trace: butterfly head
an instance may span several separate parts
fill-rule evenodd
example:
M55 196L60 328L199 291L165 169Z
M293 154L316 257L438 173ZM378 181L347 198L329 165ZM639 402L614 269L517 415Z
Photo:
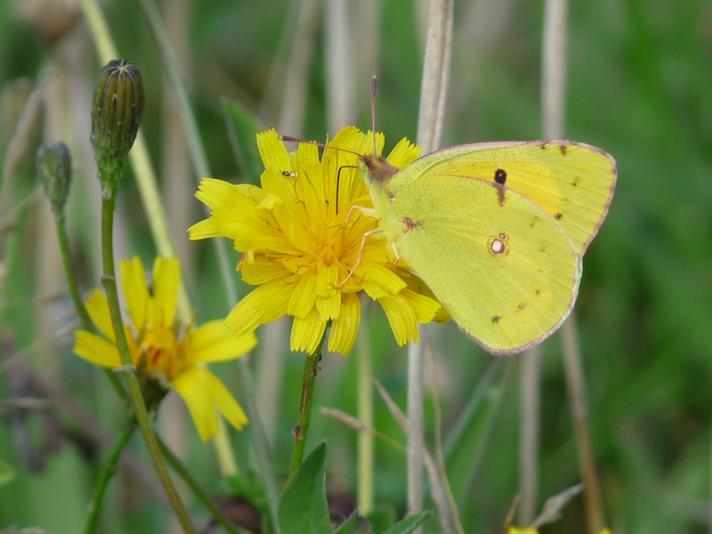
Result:
M386 184L398 171L398 169L390 164L383 157L367 156L361 156L362 161L366 168L369 182L374 182L380 184Z

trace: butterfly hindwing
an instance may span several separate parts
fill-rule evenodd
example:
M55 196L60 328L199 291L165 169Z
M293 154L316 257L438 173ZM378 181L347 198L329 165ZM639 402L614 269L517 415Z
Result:
M431 169L419 180L417 174L399 183L386 211L382 215L382 228L402 258L417 275L424 280L461 328L490 352L504 354L518 352L541 341L557 328L569 313L575 299L581 272L580 259L571 241L549 213L521 194L483 179L443 175ZM409 167L395 176L393 182L402 174L413 170Z

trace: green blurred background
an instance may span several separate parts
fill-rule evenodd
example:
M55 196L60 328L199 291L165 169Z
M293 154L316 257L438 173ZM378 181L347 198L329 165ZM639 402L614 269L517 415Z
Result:
M575 0L570 5L565 137L600 146L618 159L619 181L609 216L587 254L577 313L594 450L608 524L618 533L701 533L710 531L712 354L712 5L709 1ZM0 9L0 156L7 167L20 112L31 89L44 82L43 104L9 182L5 175L0 202L2 357L20 359L29 366L0 365L0 461L15 470L15 478L0 487L0 528L36 526L59 534L80 529L102 451L75 412L57 401L18 409L12 398L40 399L28 367L86 411L92 422L109 431L121 420L121 408L101 375L70 353L73 316L64 287L47 201L37 196L18 209L18 202L36 189L33 154L40 141L63 139L73 151L75 174L68 215L75 263L85 291L98 285L98 190L89 142L88 108L100 64L76 2L69 0L1 0ZM246 176L231 151L220 97L232 99L257 116L262 126L321 140L349 120L368 128L370 74L380 75L376 120L390 146L403 136L416 137L426 3L403 0L347 2L350 20L345 30L334 23L334 1L163 0L160 4L184 69L214 177L255 182L258 176ZM443 144L541 138L540 86L543 1L504 0L456 1L452 65ZM448 438L474 395L485 395L455 446L464 463L454 482L466 532L497 533L519 488L520 358L496 361L447 325L434 330L443 435ZM154 43L135 1L113 0L102 4L121 55L137 63L144 77L147 103L143 129L159 179L192 299L201 321L223 316L227 312L212 246L187 241L185 229L202 215L176 109ZM559 339L557 334L543 345L539 504L580 480ZM257 353L252 365L273 444L272 458L279 473L286 473L298 403L303 357L287 353L285 331L276 327L262 337L270 357ZM105 511L106 532L162 532L171 527L150 483L122 471L111 487ZM162 431L211 493L225 495L229 489L219 475L212 447L200 443L183 407L172 398L160 415ZM353 501L356 485L356 433L316 411L308 448L327 438L330 493ZM375 376L402 407L406 407L406 351L396 347L381 311L372 306L367 313ZM318 379L316 404L356 413L355 353L348 357L326 356ZM140 254L149 265L155 253L136 187L129 177L120 197L119 255ZM405 454L376 439L376 501L403 513L406 489ZM565 508L561 521L541 529L545 533L585 532L584 507L580 495ZM377 397L375 428L404 444L404 435ZM231 435L243 474L250 470L249 430ZM239 398L234 362L215 367ZM433 444L436 420L429 389L427 409L427 442ZM342 38L346 40L346 62L330 56ZM130 448L135 462L146 462L137 438ZM207 522L205 511L191 501L196 520ZM493 380L478 387L488 368Z

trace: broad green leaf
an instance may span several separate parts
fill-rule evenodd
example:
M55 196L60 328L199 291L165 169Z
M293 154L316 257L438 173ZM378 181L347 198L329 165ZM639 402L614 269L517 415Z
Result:
M408 516L392 526L382 534L409 534L412 532L426 520L430 513L426 511Z
M260 129L255 117L236 102L226 99L222 100L227 130L231 146L236 160L243 173L243 181L249 183L257 183L264 168L258 152L256 141L256 135Z
M328 534L331 530L325 490L325 471L326 443L322 442L312 451L289 481L281 497L278 513L281 534Z

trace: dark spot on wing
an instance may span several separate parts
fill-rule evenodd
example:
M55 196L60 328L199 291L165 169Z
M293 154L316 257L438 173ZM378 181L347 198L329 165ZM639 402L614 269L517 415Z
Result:
M281 171L282 176L287 177L295 177L298 175L294 172L289 170L285 170Z
M538 250L542 253L546 252L546 248L543 244Z
M559 150L560 150L562 156L566 156L568 151L568 147L565 145L563 144L559 146Z
M541 289L540 288L536 288L535 291L535 293L538 297L541 293Z
M563 214L560 212L559 212L554 215L556 216L554 216L556 220L561 220L563 218Z
M518 304L517 309L520 311L524 310L526 307L526 303L522 302Z
M492 184L496 187L497 191L497 197L498 197L497 201L499 205L500 206L504 206L504 204L506 200L505 193L506 189L504 185L497 183Z
M408 233L409 232L415 228L423 225L423 221L415 221L411 218L406 216L403 220L404 226L405 224L405 229L404 233Z
M579 183L580 179L579 175L578 177L577 175L572 182L573 183L571 183L573 187L577 187Z
M534 215L529 225L530 228L533 228L538 221L539 223L540 218L538 216Z
M491 317L491 322L495 324L500 322L498 321L500 321L502 317L499 315L495 315Z
M505 185L505 184L507 177L507 173L504 169L498 168L495 172L494 178L495 182L501 185Z

